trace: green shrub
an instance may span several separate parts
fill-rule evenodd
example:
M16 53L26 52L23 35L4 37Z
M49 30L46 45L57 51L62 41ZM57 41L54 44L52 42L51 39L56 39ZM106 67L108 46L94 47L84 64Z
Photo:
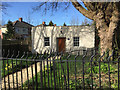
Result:
M108 64L106 63L101 63L100 68L101 73L106 73L104 74L108 73ZM99 65L93 65L92 68L92 73L96 73L95 74L99 73ZM115 69L111 64L110 67L110 72L115 70ZM87 73L91 73L91 67L89 67L86 71Z

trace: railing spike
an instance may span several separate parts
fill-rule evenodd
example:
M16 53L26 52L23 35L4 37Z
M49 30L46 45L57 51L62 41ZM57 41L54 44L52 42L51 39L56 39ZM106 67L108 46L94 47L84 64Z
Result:
M27 52L26 56L26 60L28 58L29 54L29 52Z
M114 52L112 49L112 53L108 58L108 62L112 56L113 56Z
M87 50L86 49L85 53L82 58L85 58L87 54Z
M18 55L15 57L18 58L20 54L20 53L18 50Z
M20 57L23 58L24 57L26 53L24 52L22 56Z
M75 60L79 55L79 51L75 57Z
M12 59L14 56L14 51L13 49L13 53L11 57Z
M10 50L8 50L7 58L8 58L10 54Z
M37 59L38 55L37 51L34 59Z
M70 58L71 54L69 52L67 58L67 59Z
M3 49L2 53L2 57L4 57L5 53L5 49Z
M96 54L95 52L90 58L91 62Z

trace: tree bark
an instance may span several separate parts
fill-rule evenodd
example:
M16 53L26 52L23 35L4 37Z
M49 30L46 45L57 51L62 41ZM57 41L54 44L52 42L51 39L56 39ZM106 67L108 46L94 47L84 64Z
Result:
M114 41L113 42L114 38L114 34L116 33L114 33L117 28L119 20L119 12L117 8L115 9L114 10L112 16L110 19L110 22L108 27L107 24L105 21L104 17L104 13L101 11L95 16L96 26L96 27L98 30L99 35L100 39L100 50L102 56L103 52L106 52L108 49L110 53L109 53L110 55L113 49Z
M81 13L88 18L92 20L93 20L94 12L91 12L82 7L81 3L80 5L79 2L76 0L71 0L73 6Z

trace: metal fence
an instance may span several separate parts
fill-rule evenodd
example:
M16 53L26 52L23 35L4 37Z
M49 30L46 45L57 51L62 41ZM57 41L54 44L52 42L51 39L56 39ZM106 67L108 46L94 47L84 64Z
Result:
M64 53L59 53L55 52L52 50L47 52L47 51L43 54L33 54L30 52L22 52L24 53L17 51L4 51L3 49L2 66L2 89L12 89L10 88L17 89L34 89L53 88L58 89L56 88L63 89L74 89L72 88L79 89L84 89L107 88L105 89L115 88L119 90L120 83L119 82L119 75L120 71L119 69L120 57L117 57L113 60L111 60L113 54L109 56L105 53L101 56L93 50L83 51L86 52L82 55L80 54L81 50L68 52Z

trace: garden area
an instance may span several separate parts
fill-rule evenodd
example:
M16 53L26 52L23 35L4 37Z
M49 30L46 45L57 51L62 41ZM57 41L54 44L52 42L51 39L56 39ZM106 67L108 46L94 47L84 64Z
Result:
M100 86L104 89L109 89L110 87L116 89L118 88L118 66L117 59L112 62L107 62L108 60L103 61L99 62L98 59L100 58L95 57L91 63L90 60L90 56L86 56L83 61L83 56L77 56L77 57L74 55L63 55L61 58L57 58L54 62L48 65L44 66L44 69L40 72L37 75L37 83L34 75L34 78L29 80L29 84L28 81L26 81L23 86L23 88L28 88L29 85L29 88L36 88L36 83L38 84L37 88L62 88L60 89L67 88L71 88L69 89L77 88L81 89L85 87L85 88L90 89L93 87L94 88L100 88ZM84 76L84 81L83 79ZM41 81L42 79L42 83ZM100 84L101 82L101 86Z
M9 54L7 52L6 55L7 56L7 53L8 55L8 56L9 57L5 57L6 58L2 60L2 77L4 77L8 75L19 71L25 68L27 68L32 65L35 64L34 60L37 59L41 59L42 57L43 60L48 57L48 54L43 54L45 55L41 54L33 54L30 52L24 53L26 52L23 53L19 52L18 51L16 56L14 51L14 55L12 51L11 55Z
M85 53L84 52L82 56L80 53L74 54L76 53L60 53L62 54L54 53L35 54L29 53L25 53L25 52L20 54L14 55L14 53L9 54L5 54L7 55L7 57L3 57L2 64L2 77L4 78L12 74L17 74L15 73L21 71L26 68L27 72L22 72L23 76L22 76L23 78L24 74L27 74L27 78L25 82L23 82L21 86L18 87L21 88L25 89L38 88L57 88L62 89L67 88L72 89L77 88L81 89L84 88L88 89L95 88L101 88L105 89L112 88L116 89L118 88L119 80L119 76L120 71L118 72L119 65L118 58L112 60L109 58L111 57L106 54L102 56L101 58L99 54L92 55L90 52L89 54ZM32 73L32 77L28 79L28 77L30 73ZM38 72L36 71L37 67L41 67L40 68ZM34 69L35 74L33 76L33 70L30 70L33 69ZM20 74L19 76L21 77L21 74L19 73ZM22 78L19 83L21 82ZM30 68L28 67L31 67L31 69Z

